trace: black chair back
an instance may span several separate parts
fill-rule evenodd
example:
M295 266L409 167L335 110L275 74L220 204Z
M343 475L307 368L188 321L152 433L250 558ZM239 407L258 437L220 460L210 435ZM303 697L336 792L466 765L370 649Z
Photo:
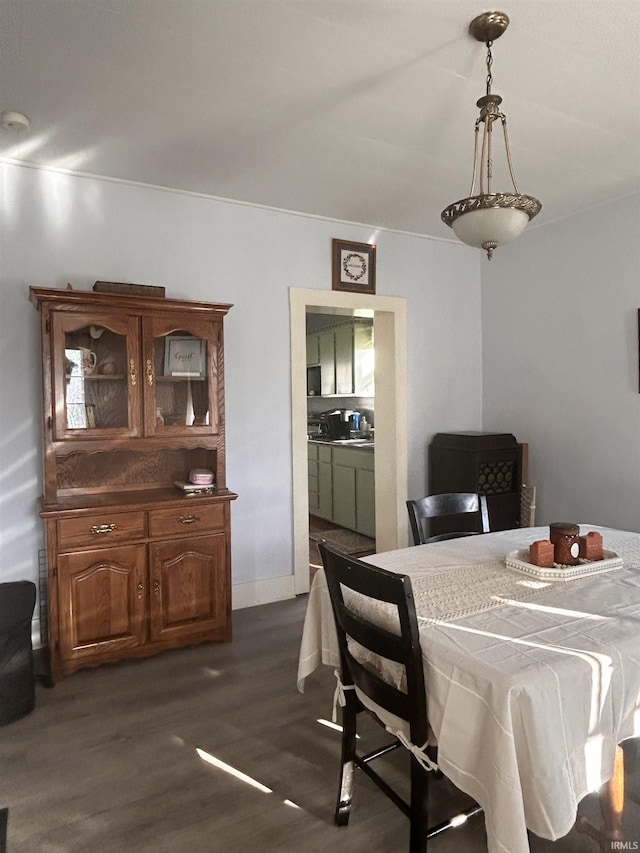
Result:
M426 698L423 664L413 592L410 577L381 569L339 553L320 542L319 547L322 558L336 625L341 663L342 681L345 686L355 685L373 702L409 723L412 742L419 745L426 744L428 732ZM370 652L403 665L406 676L406 692L391 685L354 657L347 644L350 638ZM366 605L356 596L345 594L347 590L371 600L391 606L385 610L382 618L365 615Z
M414 545L423 544L490 532L490 527L486 495L474 493L445 493L425 497L418 500L407 500L407 505ZM442 532L436 535L429 535L428 521L436 518L450 520L453 528L448 532ZM461 516L468 529L460 530Z

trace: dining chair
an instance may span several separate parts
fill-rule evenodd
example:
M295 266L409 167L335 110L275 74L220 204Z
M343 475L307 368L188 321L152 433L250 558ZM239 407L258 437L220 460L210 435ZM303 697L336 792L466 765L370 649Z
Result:
M475 803L465 811L435 826L428 826L429 770L435 770L438 777L443 777L437 766L437 747L430 742L422 652L418 632L418 625L410 577L378 568L338 552L321 543L319 545L336 626L340 660L340 688L344 697L340 778L334 820L339 827L348 825L352 801L355 768L363 771L410 820L409 853L426 853L428 839L446 830L460 825L483 810ZM372 766L371 762L402 746L408 750L410 759L410 795L407 803ZM356 741L359 716L366 711L375 721L394 735L394 741L363 756L357 750ZM384 659L397 667L402 679L389 680L371 662L372 654L375 662ZM367 598L375 609L380 602L387 616L380 621L368 610ZM370 662L365 664L355 657L354 641Z
M417 500L406 501L412 532L414 545L419 545L476 534L490 532L490 527L486 495L474 493L445 493L428 496ZM445 519L450 525L450 531L429 536L427 524L431 519ZM458 527L463 523L472 529L463 530Z

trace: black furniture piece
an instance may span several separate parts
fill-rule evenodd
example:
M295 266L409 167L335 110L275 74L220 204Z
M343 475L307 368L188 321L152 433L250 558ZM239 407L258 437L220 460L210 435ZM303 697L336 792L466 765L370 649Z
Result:
M429 447L429 493L468 492L486 494L491 531L518 528L520 517L520 490L523 479L523 449L528 445L520 445L514 435L505 433L475 432L457 432L453 433L439 433L434 436ZM433 532L445 532L436 524Z
M489 520L486 495L474 493L446 493L428 496L418 500L410 500L406 501L410 521L414 546L433 542L490 532ZM438 519L453 526L448 531L432 535L430 525L433 519ZM459 530L459 524L463 524L465 529Z
M409 749L411 784L409 803L404 799L370 766L371 762L404 744L397 740L366 755L359 755L356 750L358 714L366 710L384 729L385 723L365 702L376 708L380 715L383 709L408 723L411 743L424 748L430 761L437 757L437 749L426 746L428 739L427 700L417 620L410 577L380 569L342 554L319 543L337 630L342 681L346 700L342 715L343 722L341 768L335 823L342 827L348 823L351 808L354 771L359 767L410 820L410 853L426 853L428 839L465 821L448 820L433 827L428 826L429 777L427 769ZM403 665L406 676L406 692L385 681L382 677L360 663L352 654L348 645L349 638L372 653ZM345 599L342 591L346 589L395 607L399 624L399 634L379 625L363 615L361 607L355 612L350 605L353 599ZM462 813L465 818L481 813L481 808L475 804ZM361 693L362 701L355 692L355 685Z
M0 808L0 853L7 853L7 836L8 814L8 808Z
M35 682L31 633L31 622L36 600L36 585L29 581L18 581L0 584L0 726L16 721L33 710L35 702Z

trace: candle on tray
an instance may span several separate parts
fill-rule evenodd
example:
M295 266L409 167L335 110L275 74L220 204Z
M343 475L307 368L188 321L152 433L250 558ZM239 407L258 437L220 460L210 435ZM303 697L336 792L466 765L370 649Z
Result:
M540 540L531 544L529 550L529 562L537 566L547 568L552 568L554 564L554 547L551 541L547 540Z
M589 561L598 561L603 559L603 539L601 534L596 531L590 531L584 536L579 536L579 556Z

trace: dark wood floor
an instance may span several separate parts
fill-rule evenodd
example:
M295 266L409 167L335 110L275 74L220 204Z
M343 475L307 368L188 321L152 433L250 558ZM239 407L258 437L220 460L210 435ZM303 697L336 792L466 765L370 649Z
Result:
M234 612L234 642L169 652L147 660L121 663L79 672L49 690L38 686L34 713L0 730L0 808L8 807L8 853L251 853L406 853L408 842L407 820L364 778L357 778L356 800L349 828L337 829L332 822L339 756L339 734L316 721L330 716L334 679L328 668L310 678L303 696L296 690L296 668L306 597ZM481 818L430 843L430 853L485 853L487 847ZM573 832L556 843L532 839L532 853L598 853L591 842ZM459 801L459 794L445 784L434 783L434 813ZM268 793L202 759L199 749L266 786ZM640 840L640 808L633 803L626 820L630 839ZM405 756L398 754L389 758L388 771L394 781L404 776ZM378 744L382 735L372 722L365 732L364 744ZM588 815L598 818L597 804L592 799L585 806Z

